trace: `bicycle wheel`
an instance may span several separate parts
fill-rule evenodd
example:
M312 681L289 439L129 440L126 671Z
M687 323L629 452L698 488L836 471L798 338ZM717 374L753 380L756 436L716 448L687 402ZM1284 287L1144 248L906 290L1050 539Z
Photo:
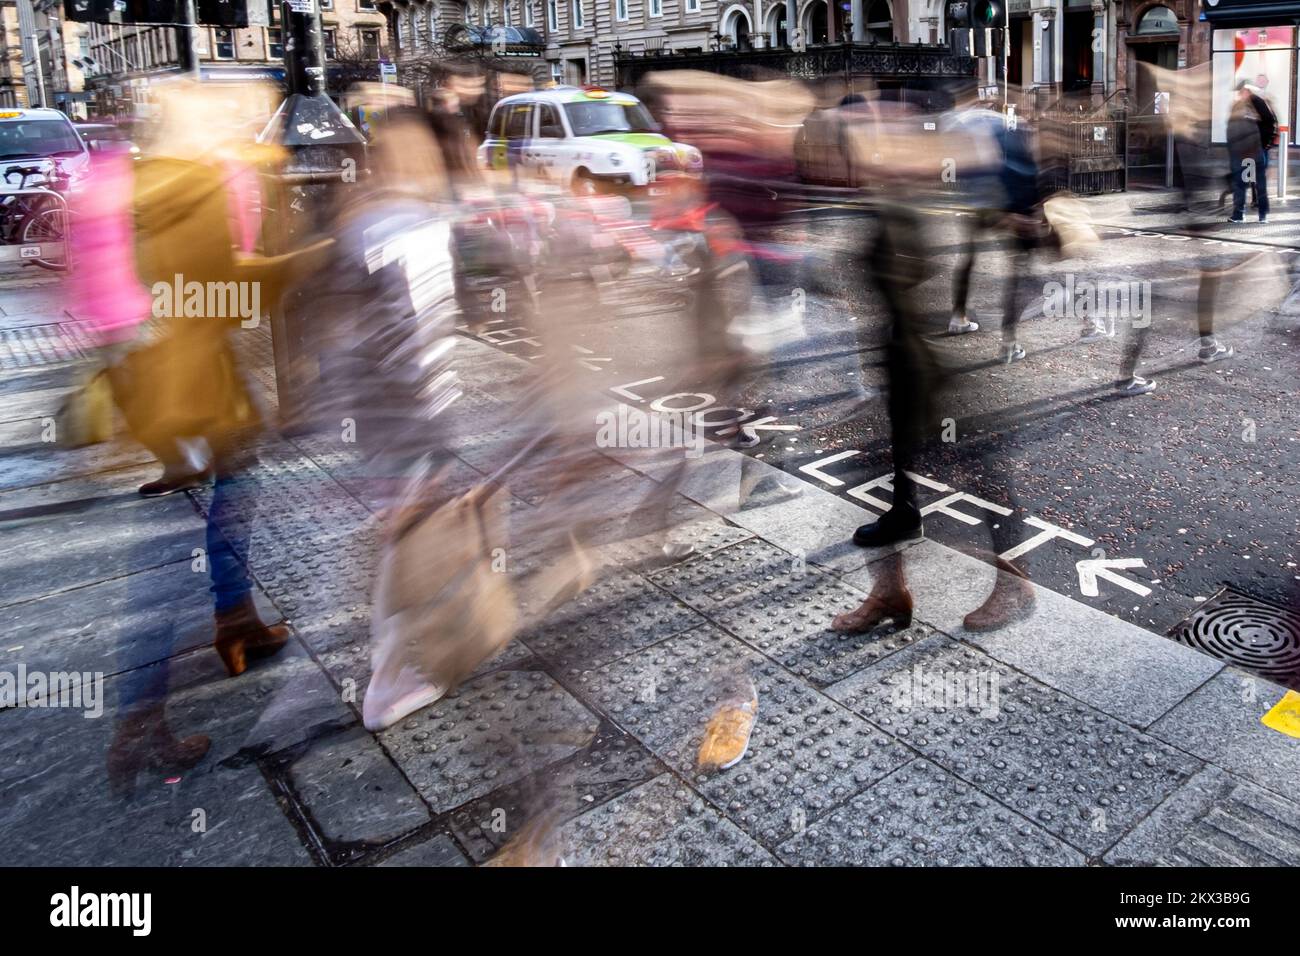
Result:
M65 210L57 205L50 204L34 210L24 220L20 229L20 240L22 244L33 244L63 242L66 235L67 215ZM53 270L61 270L67 267L67 251L61 257L49 258L42 257L28 260L43 268Z

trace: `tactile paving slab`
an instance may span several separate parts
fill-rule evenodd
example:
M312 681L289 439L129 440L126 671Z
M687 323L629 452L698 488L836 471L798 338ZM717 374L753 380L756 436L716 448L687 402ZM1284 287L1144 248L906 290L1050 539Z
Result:
M703 628L679 636L583 677L598 706L647 743L653 751L748 832L771 846L904 763L911 755L883 732L810 688L778 666L715 628ZM709 720L718 707L745 687L745 680L752 680L758 696L757 718L744 759L732 768L711 774L697 773L697 756Z
M566 670L596 667L705 622L701 616L634 573L606 577L574 599L551 612L542 624L521 635L521 640L536 653Z
M1103 852L1201 765L1200 761L1017 672L983 654L937 634L828 689L827 693L965 780L1093 857ZM996 693L963 701L953 689L948 698L926 699L925 688L953 687L955 678L968 689L972 678L986 689L996 686ZM915 688L920 700L908 707L903 696Z
M437 813L448 811L575 753L592 741L600 721L547 675L539 671L498 670L463 685L459 690L380 734L380 738L401 768Z
M606 724L588 746L566 760L491 793L453 812L450 818L452 830L477 864L487 860L538 813L553 812L560 823L608 800L664 772L663 765L630 736Z
M1083 855L986 795L928 761L918 758L779 846L778 856L787 863L809 866L999 866L1084 865Z
M703 799L666 774L572 820L560 834L566 861L577 866L763 866L778 865L774 857L735 825L718 814Z
M654 582L686 603L707 614L788 583L793 574L806 573L803 559L758 539L750 538L727 547L694 557L650 576Z
M866 596L826 573L807 565L802 559L755 539L690 559L673 568L651 575L654 581L760 651L819 686L835 683L928 634L920 624L899 632L888 625L864 634L846 635L831 630L830 622L837 614L858 608Z

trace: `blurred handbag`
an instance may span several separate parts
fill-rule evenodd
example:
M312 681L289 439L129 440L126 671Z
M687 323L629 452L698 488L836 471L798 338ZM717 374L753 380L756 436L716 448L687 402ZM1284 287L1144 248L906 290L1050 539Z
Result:
M216 439L239 432L259 423L260 416L236 368L235 360L223 332L203 327L202 320L193 325L169 330L162 338L133 350L109 370L114 396L132 435L146 447L155 448L182 438L199 437Z
M505 554L506 534L502 510L505 494L492 481L429 511L407 502L399 508L394 530L381 557L372 608L372 674L363 702L363 724L370 731L382 730L447 694L480 665L503 649L516 633L518 613L510 580L499 557Z
M107 371L102 369L93 375L79 388L69 395L56 414L56 432L61 445L71 448L77 448L109 440L113 433L113 397Z

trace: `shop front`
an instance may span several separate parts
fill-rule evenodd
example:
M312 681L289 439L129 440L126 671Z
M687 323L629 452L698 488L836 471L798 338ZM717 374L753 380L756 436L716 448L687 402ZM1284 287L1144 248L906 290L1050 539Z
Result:
M1238 83L1244 81L1253 85L1270 104L1287 132L1287 144L1296 145L1295 103L1297 98L1297 27L1300 23L1300 2L1243 2L1239 0L1206 0L1203 15L1211 27L1211 140L1216 143L1226 143L1227 124Z

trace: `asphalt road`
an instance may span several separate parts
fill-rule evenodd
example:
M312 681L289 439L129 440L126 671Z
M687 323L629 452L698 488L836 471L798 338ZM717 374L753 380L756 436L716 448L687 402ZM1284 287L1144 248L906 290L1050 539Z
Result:
M1213 244L1179 235L1135 236L1110 228L1096 252L1073 260L1037 254L1019 281L1024 311L1019 338L1029 356L1010 366L998 362L1001 303L1011 261L994 240L982 243L970 298L980 332L961 336L946 335L960 232L956 214L924 216L924 246L932 253L929 278L918 288L927 343L948 375L935 397L938 432L918 469L932 484L923 488L922 506L941 504L926 518L926 534L946 544L988 550L990 522L1012 522L1018 542L1035 542L1016 560L1041 584L1153 630L1165 631L1225 585L1289 607L1300 606L1299 528L1300 415L1293 397L1300 364L1300 307L1286 305L1300 254L1235 244ZM879 298L845 258L871 227L852 211L827 209L803 214L783 228L780 239L804 257L778 301L795 290L805 301L805 337L766 356L749 396L764 422L751 453L862 504L889 501L888 488L860 486L890 473L882 345L887 329ZM613 298L583 316L578 338L583 374L628 402L672 408L709 407L710 383L688 381L693 337L670 294L638 293L636 307L621 312ZM1047 293L1072 281L1127 283L1150 304L1150 329L1140 373L1159 381L1156 393L1132 399L1114 395L1122 344L1129 331L1121 320L1114 338L1086 345L1078 341L1083 319L1043 315ZM1204 367L1196 358L1195 314L1200 267L1223 272L1216 315L1221 338L1238 350L1236 358ZM488 332L491 341L516 355L532 351L505 319Z

